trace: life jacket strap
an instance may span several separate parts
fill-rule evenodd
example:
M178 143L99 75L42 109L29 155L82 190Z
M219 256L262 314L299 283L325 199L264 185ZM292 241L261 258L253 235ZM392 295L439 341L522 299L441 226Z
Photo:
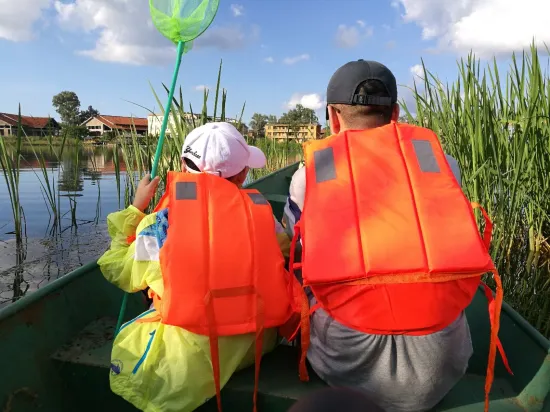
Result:
M220 375L219 350L218 339L219 335L217 331L214 307L214 299L240 296L247 295L256 295L256 303L254 309L254 315L256 322L255 370L255 379L253 399L254 408L254 412L257 412L257 396L259 385L260 364L263 351L263 347L265 320L265 316L264 303L263 299L254 286L245 286L243 287L217 289L209 291L205 297L205 303L207 318L209 329L209 336L212 364L217 401L218 411L222 412Z
M488 305L489 314L490 318L490 322L491 326L495 323L494 317L495 309L495 299L493 296L492 290L484 283L482 282L484 288L484 292L487 300L489 304ZM506 369L510 375L514 375L511 369L501 342L497 335L496 344L504 365Z
M310 343L310 312L309 301L303 287L299 288L301 311L300 319L301 341L301 354L299 364L299 374L300 380L305 382L309 381L309 376L306 363L308 350ZM302 268L302 263L295 263L295 252L297 243L300 237L301 229L300 221L294 227L294 235L292 239L289 261L289 269L291 276L295 278L294 270Z
M302 300L301 323L301 354L299 368L299 376L301 381L305 382L309 381L309 376L306 363L307 358L307 354L310 344L310 314L309 301L305 292L302 288Z
M495 298L493 299L491 290L485 285L485 293L489 301L489 308L491 331L489 350L487 373L485 385L485 406L484 411L488 412L489 408L489 395L494 379L494 370L496 358L496 351L498 347L503 359L503 362L509 373L512 373L503 349L499 339L498 334L500 323L500 317L503 300L503 292L501 279L496 269L492 271L496 286Z
M483 237L483 241L488 252L490 248L493 229L493 224L487 213L483 207L479 204L476 202L471 202L471 204L474 210L479 208L483 215L485 221L485 225Z

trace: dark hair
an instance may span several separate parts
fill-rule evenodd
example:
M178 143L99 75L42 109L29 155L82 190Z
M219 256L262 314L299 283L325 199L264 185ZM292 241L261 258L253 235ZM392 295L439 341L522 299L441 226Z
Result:
M188 168L195 171L200 172L200 170L196 164L193 161L186 157L183 158L183 159L185 163Z
M371 105L366 106L362 105L330 104L340 115L347 127L355 129L360 129L385 125L391 122L394 105L389 106ZM372 96L389 97L388 91L382 82L378 80L367 80L358 86L356 93L363 96Z

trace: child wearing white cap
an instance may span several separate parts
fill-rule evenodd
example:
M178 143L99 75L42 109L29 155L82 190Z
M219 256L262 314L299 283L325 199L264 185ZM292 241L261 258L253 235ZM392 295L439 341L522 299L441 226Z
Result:
M111 389L139 409L146 411L192 411L209 399L216 396L210 354L209 337L192 333L182 328L160 323L155 309L151 309L122 326L113 346L110 379ZM156 296L162 297L164 290L159 254L167 236L169 208L158 206L155 213L147 215L143 213L154 195L159 183L158 177L151 181L149 174L140 181L132 206L107 216L109 233L112 238L111 248L97 261L106 279L127 292L136 292L149 287ZM248 145L243 137L232 124L221 122L207 124L195 129L186 137L182 150L182 170L191 173L207 173L216 175L241 187L244 183L250 168L260 168L266 165L266 157L260 149ZM219 336L220 381L222 388L235 371L254 363L255 351L255 334ZM283 253L288 252L291 242L276 218L276 237ZM264 340L264 353L273 349L276 345L277 329L266 329Z

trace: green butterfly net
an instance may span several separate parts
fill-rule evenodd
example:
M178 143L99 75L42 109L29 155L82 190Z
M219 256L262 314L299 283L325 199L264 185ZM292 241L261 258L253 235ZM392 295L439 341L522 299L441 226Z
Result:
M159 161L161 156L173 97L183 53L189 52L193 45L193 40L200 36L211 24L217 13L219 5L219 0L149 0L150 12L154 25L160 33L177 45L176 63L167 101L156 151L151 171L151 179L157 175ZM115 337L120 330L125 316L128 294L125 293L121 306L115 331Z
M180 42L189 42L201 35L211 24L217 12L219 5L219 0L149 0L151 17L156 28L167 38L176 44Z

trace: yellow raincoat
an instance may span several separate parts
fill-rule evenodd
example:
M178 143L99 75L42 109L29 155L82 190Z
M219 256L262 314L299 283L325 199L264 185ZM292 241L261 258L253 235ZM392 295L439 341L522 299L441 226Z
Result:
M136 323L137 318L152 318L156 316L156 309L150 309L122 326L114 342L111 358L110 383L112 391L144 411L193 411L215 395L215 390L208 337L192 333L182 328L156 322ZM159 260L159 252L166 236L168 209L147 216L132 206L124 210L110 214L107 219L109 235L112 239L111 247L98 261L102 272L107 280L127 292L133 293L150 287L161 298L164 290ZM235 371L254 364L255 334L219 337L220 382L223 387ZM290 241L280 223L276 221L276 233L283 255L288 256ZM271 351L276 345L277 329L267 329L264 338L264 353ZM129 243L128 238L136 235L136 240Z

